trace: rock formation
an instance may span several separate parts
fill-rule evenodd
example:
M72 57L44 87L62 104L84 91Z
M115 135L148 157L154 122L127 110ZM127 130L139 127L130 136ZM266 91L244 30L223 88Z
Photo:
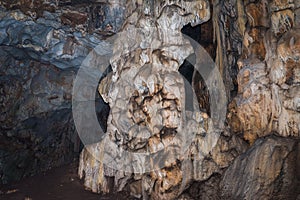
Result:
M201 114L196 108L192 115L186 112L185 82L178 71L179 67L189 55L193 53L193 49L189 41L180 34L180 28L189 23L196 25L209 19L210 15L209 5L208 1L197 1L193 2L183 1L170 2L166 1L159 4L152 5L144 2L138 6L136 10L128 19L123 28L127 32L121 33L115 44L113 56L111 62L113 72L109 78L110 82L104 81L99 87L99 91L105 101L109 103L111 110L108 120L107 137L101 142L89 146L81 153L79 172L80 176L85 178L85 186L95 192L108 192L122 190L127 187L133 196L146 198L161 199L173 199L180 195L192 180L200 180L208 176L219 167L213 162L206 161L202 162L203 158L196 158L208 153L204 146L215 145L210 143L217 143L212 139L217 137L217 133L213 132L212 123L205 113ZM205 163L212 167L210 171L201 173L201 166ZM205 148L202 150L196 149L201 145Z
M299 94L300 88L298 76L299 68L297 48L298 30L300 22L296 15L300 5L298 1L261 1L254 2L247 1L242 4L244 9L239 9L241 5L237 5L237 23L241 35L243 47L237 65L238 70L237 81L238 86L237 95L229 105L228 121L232 131L236 134L241 133L244 139L248 141L252 146L245 155L240 155L226 171L221 182L222 194L224 198L243 199L294 199L299 198L299 176L297 160L294 156L299 156L299 137L300 131ZM273 137L276 135L281 137ZM247 166L242 163L247 163Z
M80 144L73 121L71 105L72 95L72 84L81 63L89 52L102 42L100 34L88 34L88 29L97 29L104 31L100 26L84 20L88 11L76 6L62 5L58 7L49 1L43 4L39 1L0 1L0 79L1 111L0 128L0 183L8 183L72 161L74 156L78 153ZM98 98L97 103L97 112L102 114L100 118L106 118L110 109ZM65 20L70 14L73 18L69 21ZM104 6L98 10L111 10ZM67 23L76 23L74 26Z
M251 148L247 152L246 156L239 156L226 171L220 184L222 198L239 199L296 199L299 194L299 151L299 140L297 141L292 139L270 136L272 137L257 140Z
M196 25L209 19L210 15L209 3L205 1L186 2L166 1L160 5L154 4L154 11L149 4L138 5L136 12L129 16L123 28L125 32L121 33L114 47L114 52L111 61L113 72L100 83L99 91L105 101L109 103L111 109L108 121L107 135L101 142L87 146L83 151L80 158L79 174L84 180L86 188L99 193L104 193L129 190L132 195L139 198L164 199L175 199L194 181L202 181L207 179L214 173L220 172L222 168L227 167L234 158L233 151L239 154L245 150L243 143L239 138L230 135L224 136L216 143L221 133L215 126L207 114L199 111L196 101L192 112L187 111L186 104L186 92L185 83L178 70L188 56L194 51L189 41L180 35L180 29L188 23ZM217 102L222 105L220 97Z
M88 190L98 193L110 193L127 190L134 198L153 199L300 199L300 145L300 69L299 65L300 49L300 0L223 0L201 0L197 1L181 0L118 0L114 1L100 0L0 0L0 183L5 183L23 178L70 161L81 147L75 128L72 113L72 88L75 77L85 58L90 55L90 63L99 64L112 37L116 37L110 60L111 69L101 77L97 92L96 109L102 127L106 132L102 142L86 145L80 155L79 174ZM189 38L182 37L181 31L199 42L209 52L201 55L205 58L212 57L220 74L219 81L225 83L224 94L227 98L227 103L216 92L208 76L212 70L204 71L206 59L192 58L202 50ZM218 113L218 99L221 104L226 103L226 122L215 120L222 117L223 112ZM87 134L91 128L87 122L85 127ZM184 78L181 74L189 76Z
M238 87L238 94L230 106L232 109L229 115L232 120L232 129L237 132L243 132L245 139L252 143L259 137L269 135L275 132L279 135L284 136L295 136L299 137L300 127L299 102L299 77L298 50L297 41L299 41L299 35L297 32L298 21L295 21L292 10L298 7L297 2L289 1L275 1L268 4L263 1L256 4L252 3L248 4L245 10L249 23L244 32L243 47L242 55L238 63L239 73L237 77ZM266 10L268 6L270 12Z

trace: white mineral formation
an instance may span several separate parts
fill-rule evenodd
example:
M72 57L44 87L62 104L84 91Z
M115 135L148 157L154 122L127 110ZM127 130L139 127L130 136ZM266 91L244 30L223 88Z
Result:
M123 28L124 32L120 33L114 47L113 56L110 61L113 71L99 84L99 92L111 108L108 120L106 137L100 142L86 147L81 154L79 172L80 177L84 179L86 188L99 193L106 193L114 191L129 190L132 196L155 199L176 199L192 180L206 180L214 171L218 170L218 164L225 165L216 153L212 154L221 162L214 163L208 160L202 161L216 143L217 134L213 131L213 125L207 114L199 112L196 104L193 112L186 112L185 81L178 71L180 66L188 56L194 52L193 48L189 41L183 37L180 31L183 26L189 23L196 25L206 21L210 18L210 10L208 1L204 0L196 1L167 1L155 2L157 1L137 1L137 6L128 18Z

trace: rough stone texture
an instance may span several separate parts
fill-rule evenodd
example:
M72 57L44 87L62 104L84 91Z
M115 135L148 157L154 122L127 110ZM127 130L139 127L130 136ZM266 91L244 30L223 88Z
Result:
M20 58L14 58L12 54L22 56L16 50L10 47L0 47L1 61L0 77L1 92L1 103L0 136L1 140L0 144L0 166L1 182L5 183L20 179L25 176L33 175L39 171L44 170L72 161L76 144L76 132L72 120L72 115L70 111L71 101L71 86L69 83L77 73L73 70L61 70L52 65L43 64L33 60L28 59L27 54Z
M134 10L134 3L127 3L127 10L124 9L125 1L123 0L118 1L96 0L86 0L88 1L80 0L20 0L22 1L14 0L13 1L7 0L1 0L0 5L2 5L8 9L18 9L24 14L29 16L33 19L38 19L42 17L47 13L57 13L53 19L60 21L64 24L70 25L79 29L86 31L90 33L96 32L100 32L104 34L108 34L115 33L120 29L123 24L123 18L128 14L126 13L131 13L131 9L128 7L133 7Z
M244 138L253 146L245 153L238 157L226 171L221 181L222 198L237 199L295 199L299 196L298 167L297 157L299 151L297 146L299 142L294 138L299 138L300 126L300 115L298 107L300 89L298 80L299 68L298 42L299 38L298 29L300 22L294 9L300 4L296 1L260 1L244 5L248 23L243 23L244 28L242 33L243 41L243 51L237 63L239 71L237 76L238 94L229 105L228 121L232 131L236 133L242 133ZM272 136L265 139L259 139L271 135L277 135L294 139L281 138Z
M216 63L222 76L224 84L226 85L226 94L229 99L235 97L237 89L237 75L238 71L237 62L239 58L242 53L242 35L245 30L246 18L245 9L243 5L242 1L238 1L232 0L221 1L217 0L212 2L213 10L213 19L214 35L215 41L217 45L216 52Z
M188 2L166 1L160 5L156 4L154 10L148 9L149 4L140 5L137 11L130 16L123 29L130 31L130 35L121 34L114 47L114 54L111 60L113 72L100 83L99 91L105 101L109 103L111 109L108 121L107 136L103 141L86 147L81 154L79 172L80 177L84 178L84 183L86 188L99 193L106 193L121 190L129 190L132 195L138 198L165 199L176 199L188 187L190 182L207 180L212 174L227 166L234 159L233 151L240 152L244 151L244 144L235 137L218 141L214 140L220 133L213 127L212 122L206 113L197 112L195 107L193 115L186 113L185 90L184 82L178 71L179 67L189 55L193 53L193 49L189 41L183 38L178 34L181 28L190 22L194 25L201 23L209 19L210 13L207 1ZM128 160L121 159L128 157L127 151L138 153L145 153L149 152L151 156L145 158L136 156ZM191 143L189 148L183 155L182 151L187 142ZM134 30L137 26L142 28L140 34ZM189 132L196 133L189 138ZM133 45L129 42L135 37ZM134 164L139 160L143 161L138 164ZM216 147L210 150L210 146ZM230 142L235 145L230 146Z
M115 47L115 55L111 60L112 71L100 83L99 92L112 109L107 120L108 109L100 99L96 104L100 121L107 121L107 132L111 139L87 146L81 154L79 175L84 179L84 186L91 191L105 193L126 190L135 198L166 199L300 199L299 171L300 77L299 59L300 55L300 0L265 0L183 1L162 1L156 6L157 1L55 0L1 0L0 23L0 176L2 184L68 162L79 147L71 115L71 91L73 79L85 56L99 44L99 52L107 38L122 30L130 30L143 27L142 38L124 36ZM226 126L223 130L214 130L210 117L208 90L200 74L193 72L183 72L193 75L190 81L195 90L201 110L192 116L187 113L187 118L182 117L186 106L196 107L184 99L184 82L178 71L193 50L188 41L176 36L180 29L185 33L193 32L194 38L204 46L217 63L223 79L229 101ZM133 152L154 151L171 143L175 148L164 149L170 155L167 159L158 156L153 165L157 167L162 160L166 166L151 173L131 173L143 171L143 166L138 166L129 172L113 169L99 161L121 154L118 147L109 149L110 155L104 155L105 141L113 142ZM176 131L182 127L182 122L187 123L190 130L197 133L183 159L176 153L183 144L180 137L175 139ZM158 25L161 35L152 37L164 42L147 39L147 34L157 34L157 29L148 31L154 21ZM131 38L137 39L136 45L127 49L126 42ZM144 50L150 43L155 48L151 51ZM218 141L209 140L215 135L220 136ZM125 169L132 163L122 163ZM161 44L164 49L154 49ZM91 62L97 62L96 54ZM207 147L215 143L213 150ZM118 112L125 108L129 112ZM184 26L189 23L196 27Z
M286 137L299 137L299 117L298 102L299 98L298 67L297 23L294 16L294 3L289 1L266 1L246 2L229 0L227 1L215 1L213 18L214 22L215 37L218 45L216 51L216 61L225 82L228 96L233 97L237 94L229 105L228 122L231 129L222 134L215 147L209 154L196 162L184 162L181 158L177 158L177 162L169 160L166 167L149 174L139 175L115 171L98 161L105 159L104 142L87 147L82 153L79 173L82 178L85 174L85 186L95 192L111 192L115 190L129 190L133 196L154 199L173 199L179 197L180 199L215 198L251 199L260 198L285 198L296 197L299 193L298 180L291 178L298 173L296 169L298 165L295 159L297 152L295 145L298 143L292 139L271 138L267 139L258 139L270 135L278 135ZM108 123L108 133L116 130L118 135L110 134L111 139L127 149L144 152L145 146L154 151L164 146L164 135L156 138L155 134L163 134L155 128L158 123L168 128L180 128L181 120L177 111L184 110L184 103L175 104L171 106L171 101L163 103L175 108L175 113L168 111L166 115L159 116L147 110L165 108L156 105L153 100L159 90L164 91L162 95L168 95L180 102L185 102L180 94L184 91L182 82L174 74L172 78L181 92L177 92L174 87L171 91L163 88L169 84L161 77L153 78L149 76L164 66L173 66L168 73L178 69L178 65L174 65L166 59L159 59L161 52L145 53L153 66L146 65L138 73L127 65L139 67L148 61L143 60L139 49L130 56L138 63L131 61L127 63L117 54L112 60L113 73L111 77L111 89L107 90L104 84L100 84L100 93L110 105L112 109ZM163 15L156 20L163 30L167 27L175 27L172 31L182 27L180 21L184 24L190 20L177 19L177 24L167 18L175 14ZM131 140L130 127L134 127L134 123L148 124L151 131L133 130L138 133L147 135L145 140ZM117 96L114 92L127 83L122 80L122 76L130 78L138 87L136 92L126 89ZM117 110L124 107L124 99L129 98L131 94L135 95L130 99L129 116L134 121L126 120L126 113L121 113ZM199 155L196 149L203 147L202 140L197 138L187 155L193 157ZM133 14L125 28L135 27L139 14ZM175 52L172 58L181 64L183 56ZM149 84L161 80L163 86L157 89ZM213 185L219 189L219 182L222 193L210 191ZM146 14L153 17L157 14L150 9ZM292 194L287 191L288 187L293 187L296 191ZM177 39L177 49L185 45ZM244 140L249 142L252 147L246 152L247 145ZM145 20L138 23L140 28L145 26ZM144 95L150 99L145 102L140 99ZM203 194L199 195L195 191L198 186ZM175 116L170 120L163 120L168 116ZM194 87L199 79L194 76ZM196 181L190 189L191 180ZM94 157L90 156L89 151L95 153ZM124 46L118 46L122 53ZM261 171L253 173L257 169L257 165ZM205 127L205 121L199 125ZM140 172L137 167L133 172ZM206 131L211 135L215 132ZM156 96L158 102L162 99ZM241 177L236 174L246 174ZM127 41L124 36L122 42ZM126 132L128 136L120 134ZM122 163L126 169L127 164ZM171 12L166 8L166 13ZM153 122L153 117L158 120ZM278 152L276 146L281 149ZM125 122L130 125L124 126ZM159 5L156 10L160 10ZM200 150L205 151L205 147Z
M294 14L292 10L294 7L293 1L275 1L269 4L270 12L265 14L272 23L271 27L261 24L259 28L256 27L257 22L249 24L244 35L244 52L238 63L239 67L238 82L238 95L230 105L231 113L229 113L229 119L232 125L232 129L237 132L243 132L245 139L253 143L257 138L274 133L284 136L299 136L300 129L299 100L299 83L298 78L299 64L298 45L299 37L298 30L293 28L294 24L299 24L300 22L294 20ZM246 6L246 10L248 17L248 21L262 20L260 14L254 14L250 4ZM260 1L261 4L266 4L266 1ZM264 10L260 9L261 13Z
M72 11L73 17L69 19L70 24L76 22L75 26L63 25L59 16L68 16L69 9L63 7L66 11L62 12L54 5L57 9L47 9L50 7L37 7L38 1L32 1L35 5L28 7L30 1L1 1L1 4L11 9L10 11L0 6L0 96L0 111L1 115L0 122L0 183L8 183L69 162L78 154L80 142L77 135L73 121L71 106L72 94L72 84L78 69L88 52L101 43L101 35L88 33L82 29L81 23L87 23L79 17L86 18L87 13L83 14L75 14L83 11ZM101 115L100 120L105 120L109 111L108 107L103 108L104 102L99 99L97 103L97 110ZM43 11L37 16L33 17L26 11L36 11Z
M0 39L1 45L4 45L24 49L30 58L40 61L44 63L49 63L57 67L62 69L75 67L78 68L88 53L98 45L102 43L102 37L104 36L95 33L91 34L86 33L86 31L80 27L73 28L69 26L63 26L59 16L65 19L65 22L70 25L74 25L80 22L80 20L71 18L67 19L68 14L67 13L72 11L67 11L62 14L60 13L54 13L44 12L42 17L35 20L19 11L5 12L2 7L2 13L0 25L0 32L1 30ZM73 14L71 15L75 18L79 16L86 17L86 14Z
M213 199L214 200L221 199L220 191L219 187L219 183L221 179L221 176L218 172L217 174L213 174L208 180L201 182L195 182L192 184L191 185L184 194L188 194L188 198L186 199L190 200L192 199L194 200L201 199L205 200L209 200Z
M300 144L298 140L276 137L271 137L257 140L251 148L246 153L239 156L225 172L220 185L222 199L296 199L299 194L300 189L299 180L299 150Z

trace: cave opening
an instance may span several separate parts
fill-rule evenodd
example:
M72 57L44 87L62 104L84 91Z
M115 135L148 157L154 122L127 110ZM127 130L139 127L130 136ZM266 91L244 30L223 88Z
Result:
M195 70L194 65L196 59L194 53L188 57L180 67L179 71L185 78L191 86L194 91L187 90L187 97L193 96L193 92L195 93L199 106L200 111L207 113L210 117L210 111L209 92L204 79L200 73L202 73ZM216 50L217 46L214 40L212 18L209 21L199 25L193 27L189 24L184 26L181 31L184 35L188 36L189 41L191 39L195 41L204 48L211 57L211 59L215 61L216 57ZM193 104L192 100L187 100L186 107L188 108Z

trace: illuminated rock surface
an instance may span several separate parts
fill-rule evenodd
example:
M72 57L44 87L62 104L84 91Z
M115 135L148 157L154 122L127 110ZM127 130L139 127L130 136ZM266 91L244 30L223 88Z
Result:
M80 145L72 116L72 85L77 72L85 57L99 44L101 48L116 33L139 28L143 31L121 35L114 47L114 55L110 61L112 70L100 82L97 93L104 99L98 97L96 105L98 118L108 137L103 142L86 146L80 154L79 176L83 179L85 188L99 194L125 191L134 197L148 199L300 199L299 131L300 127L300 33L300 0L270 0L180 1L172 0L156 2L138 0L134 1L76 0L0 0L0 6L0 145L0 183L7 183L71 161ZM201 75L188 68L187 58L197 51L189 40L177 36L180 31L189 35L205 48L217 65L225 86L226 95L228 99L227 118L221 131L213 125L210 91ZM163 151L155 157L133 157L124 161L123 150L135 153ZM186 82L180 73L186 74L195 92L195 97L198 101L189 102L185 97L191 95L186 87ZM96 52L91 62L98 62ZM131 46L125 46L133 40L137 43ZM180 151L187 145L186 152ZM100 48L96 51L106 51Z

